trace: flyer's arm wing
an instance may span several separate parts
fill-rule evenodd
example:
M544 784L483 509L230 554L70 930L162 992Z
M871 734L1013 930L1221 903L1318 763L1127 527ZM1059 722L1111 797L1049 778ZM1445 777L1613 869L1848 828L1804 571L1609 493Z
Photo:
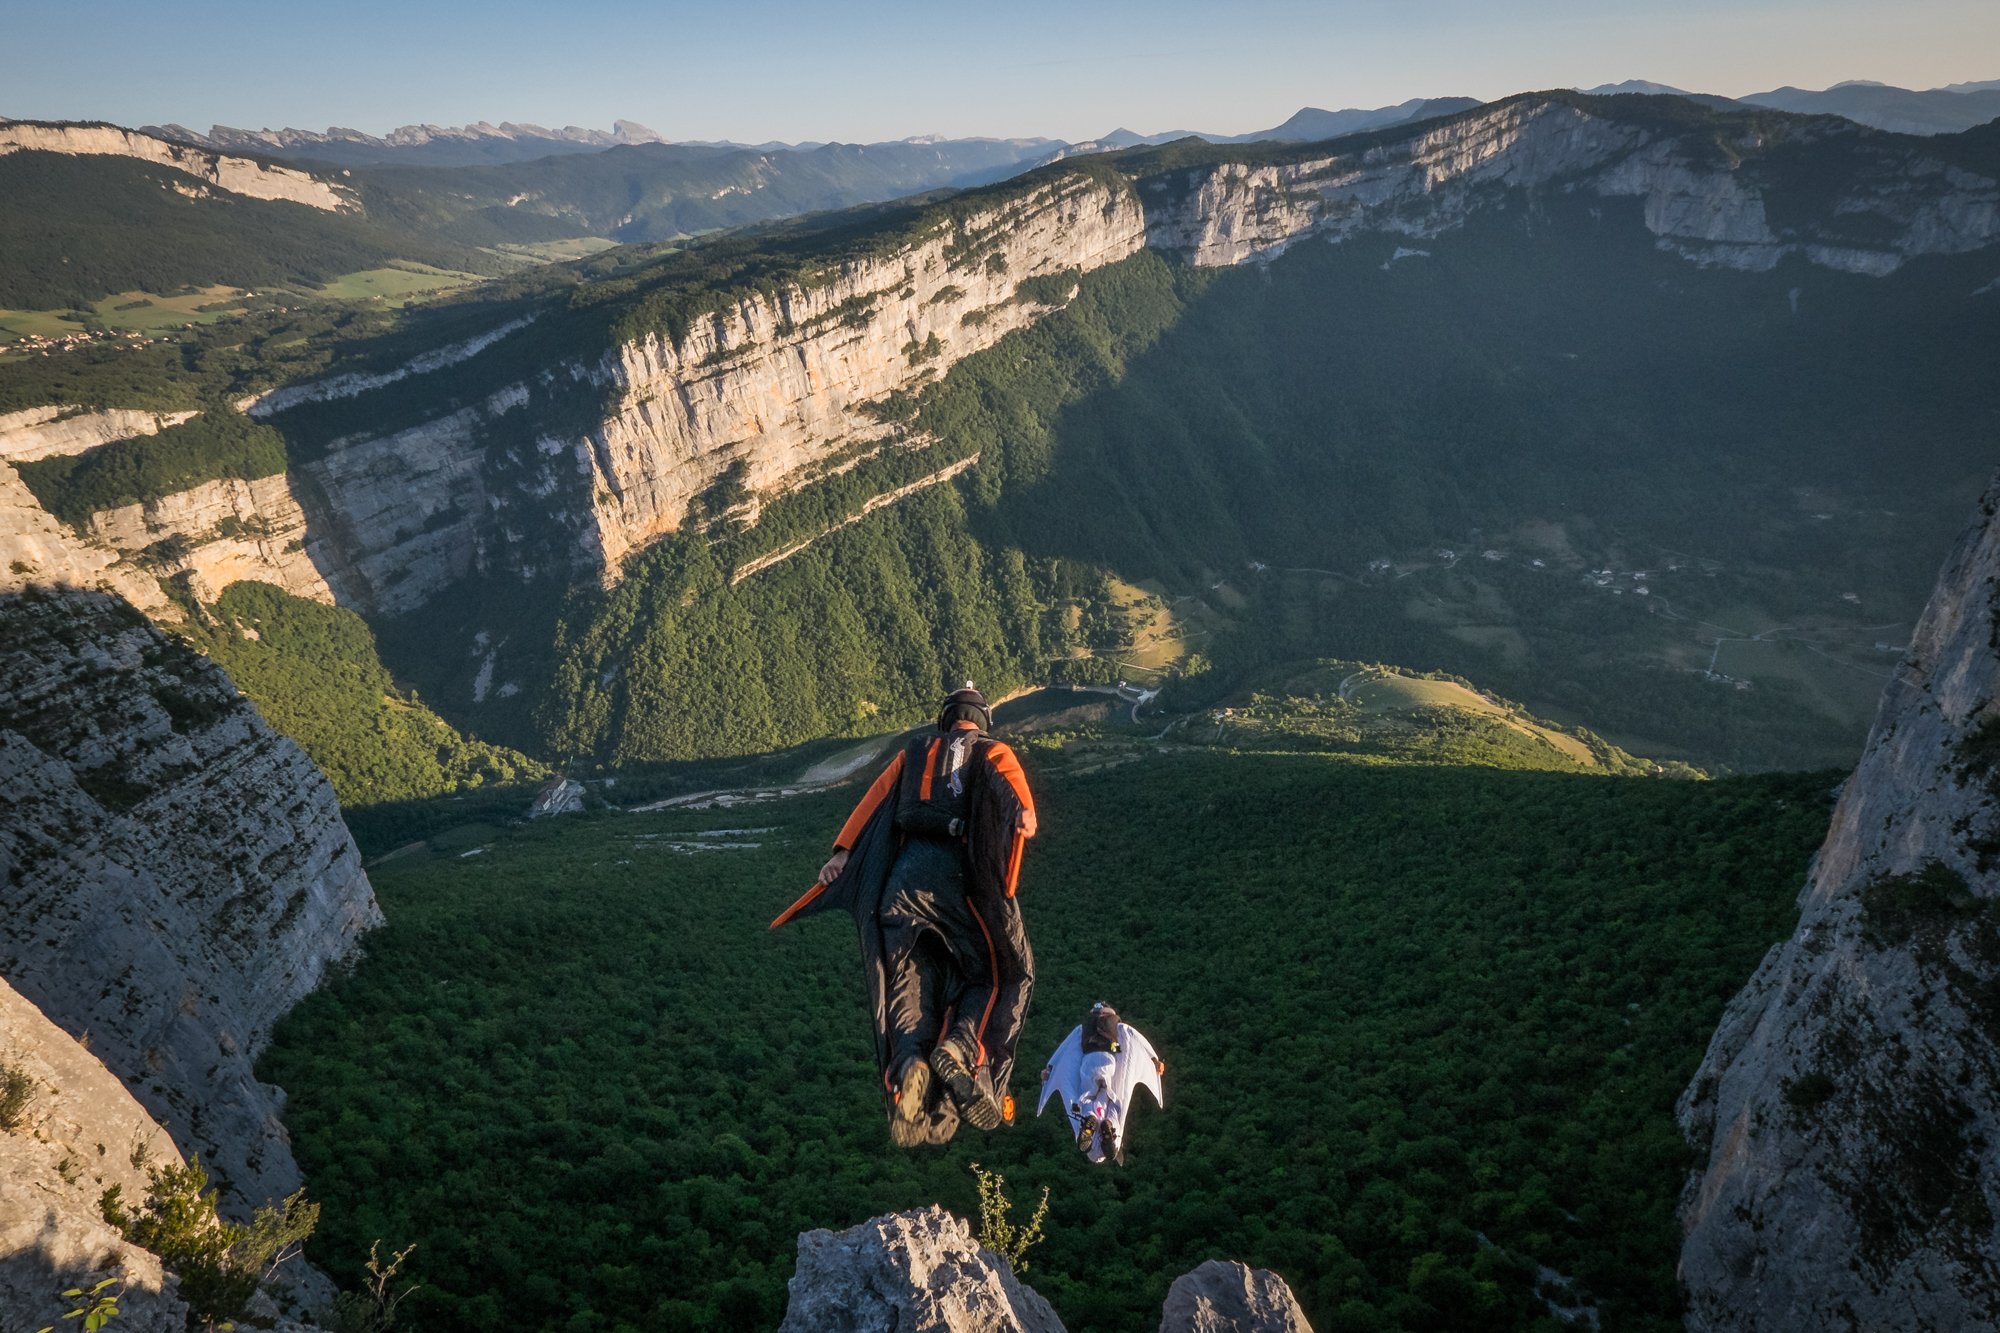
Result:
M1120 1053L1118 1071L1118 1094L1125 1107L1129 1110L1136 1090L1143 1087L1151 1092L1157 1104L1164 1107L1164 1094L1154 1049L1144 1035L1128 1025L1119 1023Z
M1079 1024L1060 1044L1048 1062L1049 1076L1042 1083L1037 1109L1038 1116L1051 1096L1060 1096L1062 1109L1066 1109L1073 1096L1079 1075L1078 1068L1082 1054L1081 1047L1082 1029Z

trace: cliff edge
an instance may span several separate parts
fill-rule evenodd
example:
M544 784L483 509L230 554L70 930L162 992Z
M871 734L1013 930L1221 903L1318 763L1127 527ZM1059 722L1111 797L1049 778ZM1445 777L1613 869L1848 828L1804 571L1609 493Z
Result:
M157 630L125 600L101 591L27 589L0 593L0 863L0 976L57 1026L88 1045L187 1154L198 1153L223 1188L226 1210L238 1212L298 1189L299 1177L279 1115L281 1093L257 1080L252 1068L275 1023L382 918L328 782L294 743L273 733L217 666Z
M2000 1326L2000 863L2000 480L1945 566L1899 671L1883 697L1863 758L1844 790L1803 892L1796 935L1773 948L1727 1013L1679 1110L1684 1132L1706 1160L1685 1198L1682 1264L1692 1330L1942 1330Z

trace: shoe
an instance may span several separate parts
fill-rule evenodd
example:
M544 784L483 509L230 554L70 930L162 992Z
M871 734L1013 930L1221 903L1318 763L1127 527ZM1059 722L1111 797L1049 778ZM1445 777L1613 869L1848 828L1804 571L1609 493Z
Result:
M1088 1153L1091 1146L1092 1139L1098 1128L1099 1124L1097 1117L1086 1112L1083 1116L1077 1132L1077 1145L1080 1150Z
M1122 1163L1122 1151L1116 1126L1106 1120L1102 1127L1102 1141L1104 1154L1107 1159Z
M930 1089L931 1071L922 1058L912 1056L905 1062L895 1087L892 1121L914 1126L923 1118L925 1103Z
M1002 1122L1002 1110L997 1097L991 1092L948 1044L941 1043L931 1051L930 1066L945 1087L963 1120L981 1130L997 1129Z

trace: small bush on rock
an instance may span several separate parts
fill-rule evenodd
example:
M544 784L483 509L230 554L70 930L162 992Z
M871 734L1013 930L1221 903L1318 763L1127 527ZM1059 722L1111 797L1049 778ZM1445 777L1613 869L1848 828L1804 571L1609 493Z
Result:
M134 1243L156 1254L181 1279L180 1293L195 1317L211 1324L239 1317L262 1282L297 1251L317 1225L319 1205L306 1202L302 1190L285 1199L279 1207L259 1208L248 1225L233 1224L217 1216L214 1194L197 1155L187 1166L170 1165L150 1171L147 1199L137 1210L127 1212L120 1187L114 1184L101 1195L100 1206L104 1219Z
M977 1239L980 1245L1002 1256L1017 1274L1026 1272L1028 1267L1025 1257L1028 1250L1043 1239L1043 1230L1049 1204L1049 1190L1045 1185L1036 1209L1025 1226L1016 1227L1010 1220L1011 1204L1004 1194L1004 1176L972 1162L969 1168L977 1180L980 1205L980 1219Z
M19 1063L11 1060L0 1064L0 1130L15 1131L26 1123L27 1110L34 1088L33 1076Z

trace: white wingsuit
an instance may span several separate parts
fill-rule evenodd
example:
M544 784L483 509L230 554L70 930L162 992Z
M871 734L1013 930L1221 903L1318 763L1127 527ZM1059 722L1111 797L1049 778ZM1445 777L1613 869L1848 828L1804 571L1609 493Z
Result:
M1092 1162L1101 1163L1112 1157L1122 1163L1125 1143L1124 1123L1139 1088L1149 1089L1158 1105L1165 1107L1160 1075L1163 1067L1147 1038L1123 1021L1117 1023L1116 1052L1083 1052L1083 1025L1079 1025L1066 1037L1049 1060L1037 1109L1038 1116L1052 1097L1059 1097L1081 1148Z

